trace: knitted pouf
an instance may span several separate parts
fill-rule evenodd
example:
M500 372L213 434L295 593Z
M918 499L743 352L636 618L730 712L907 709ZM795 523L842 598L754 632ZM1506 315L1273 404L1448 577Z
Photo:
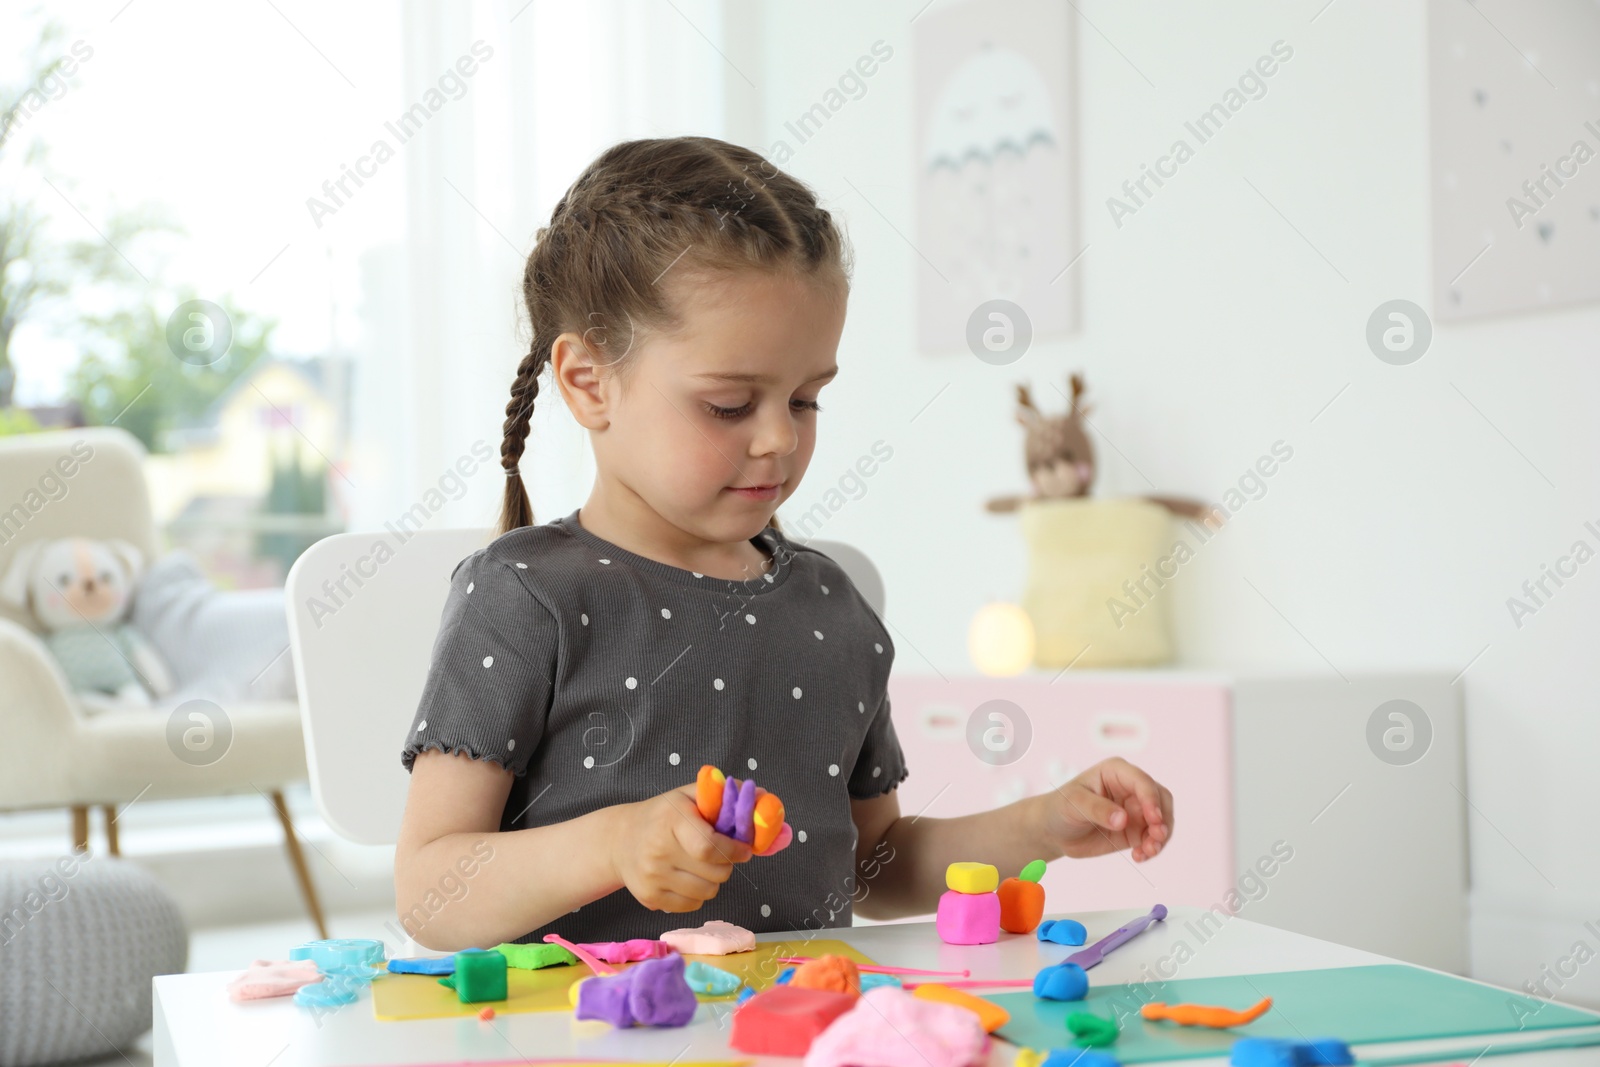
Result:
M112 1054L152 1027L152 977L183 971L187 957L187 931L176 904L151 875L128 862L98 854L67 854L55 860L0 862L0 1067L26 1067Z

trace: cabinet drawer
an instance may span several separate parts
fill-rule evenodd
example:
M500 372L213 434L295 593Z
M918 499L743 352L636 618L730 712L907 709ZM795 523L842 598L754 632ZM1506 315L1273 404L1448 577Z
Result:
M894 723L911 771L899 790L903 814L948 817L981 811L1052 789L1105 757L1120 756L1145 769L1174 794L1174 837L1159 857L1136 865L1125 852L1083 860L1064 859L1051 864L1045 879L1048 912L1140 907L1155 903L1209 907L1221 901L1232 886L1234 857L1229 686L1222 682L1086 675L1049 679L951 678L905 674L892 676L888 687Z

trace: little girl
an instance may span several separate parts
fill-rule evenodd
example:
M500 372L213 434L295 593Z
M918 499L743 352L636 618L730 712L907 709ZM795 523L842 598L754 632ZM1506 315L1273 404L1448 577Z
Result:
M885 694L895 647L881 620L832 558L784 536L774 512L799 489L815 446L821 388L834 377L848 290L848 251L836 223L807 187L749 150L711 138L686 137L622 142L595 159L556 206L526 263L522 289L534 336L511 387L501 454L507 480L500 536L456 565L422 698L401 756L412 777L395 863L398 917L418 943L439 950L539 940L550 931L575 941L625 940L720 918L758 931L850 925L854 910L874 919L926 913L935 908L948 862L980 859L1011 873L1035 858L1082 857L1128 848L1137 862L1158 854L1173 830L1171 793L1119 758L1100 763L1059 789L986 813L948 820L901 813L895 789L908 773ZM598 472L587 502L567 516L536 526L518 469L545 367L568 408L590 435ZM784 851L754 858L748 845L715 832L694 807L693 779L703 763L757 783L782 798L794 836Z

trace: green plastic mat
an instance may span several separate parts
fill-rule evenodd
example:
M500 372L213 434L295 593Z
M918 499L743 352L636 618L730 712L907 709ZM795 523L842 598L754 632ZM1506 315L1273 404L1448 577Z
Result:
M1025 991L985 996L1011 1013L1011 1020L997 1035L1015 1044L1040 1049L1067 1047L1073 1042L1064 1022L1071 1012L1090 1011L1120 1021L1121 1035L1108 1050L1125 1064L1226 1055L1240 1036L1263 1036L1296 1038L1336 1037L1351 1044L1428 1039L1600 1024L1600 1015L1403 964L1392 964L1091 987L1085 1000L1070 1002L1042 1000ZM1272 997L1273 1007L1256 1021L1237 1028L1217 1030L1144 1020L1137 1012L1147 1002L1206 1004L1244 1010L1264 997Z

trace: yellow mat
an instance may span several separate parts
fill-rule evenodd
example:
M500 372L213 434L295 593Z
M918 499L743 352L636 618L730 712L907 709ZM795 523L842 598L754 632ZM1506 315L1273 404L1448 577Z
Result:
M534 970L507 968L507 1000L467 1004L460 1003L454 991L438 984L438 976L386 973L372 980L374 1018L388 1021L414 1019L476 1016L483 1007L492 1007L497 1014L570 1010L569 986L594 973L582 963ZM786 965L776 962L776 957L841 955L863 965L875 962L840 940L802 939L782 942L760 942L753 951L722 956L685 955L685 961L699 960L740 976L744 983L758 990L767 988ZM732 1001L738 993L718 997L700 996L702 1002Z

